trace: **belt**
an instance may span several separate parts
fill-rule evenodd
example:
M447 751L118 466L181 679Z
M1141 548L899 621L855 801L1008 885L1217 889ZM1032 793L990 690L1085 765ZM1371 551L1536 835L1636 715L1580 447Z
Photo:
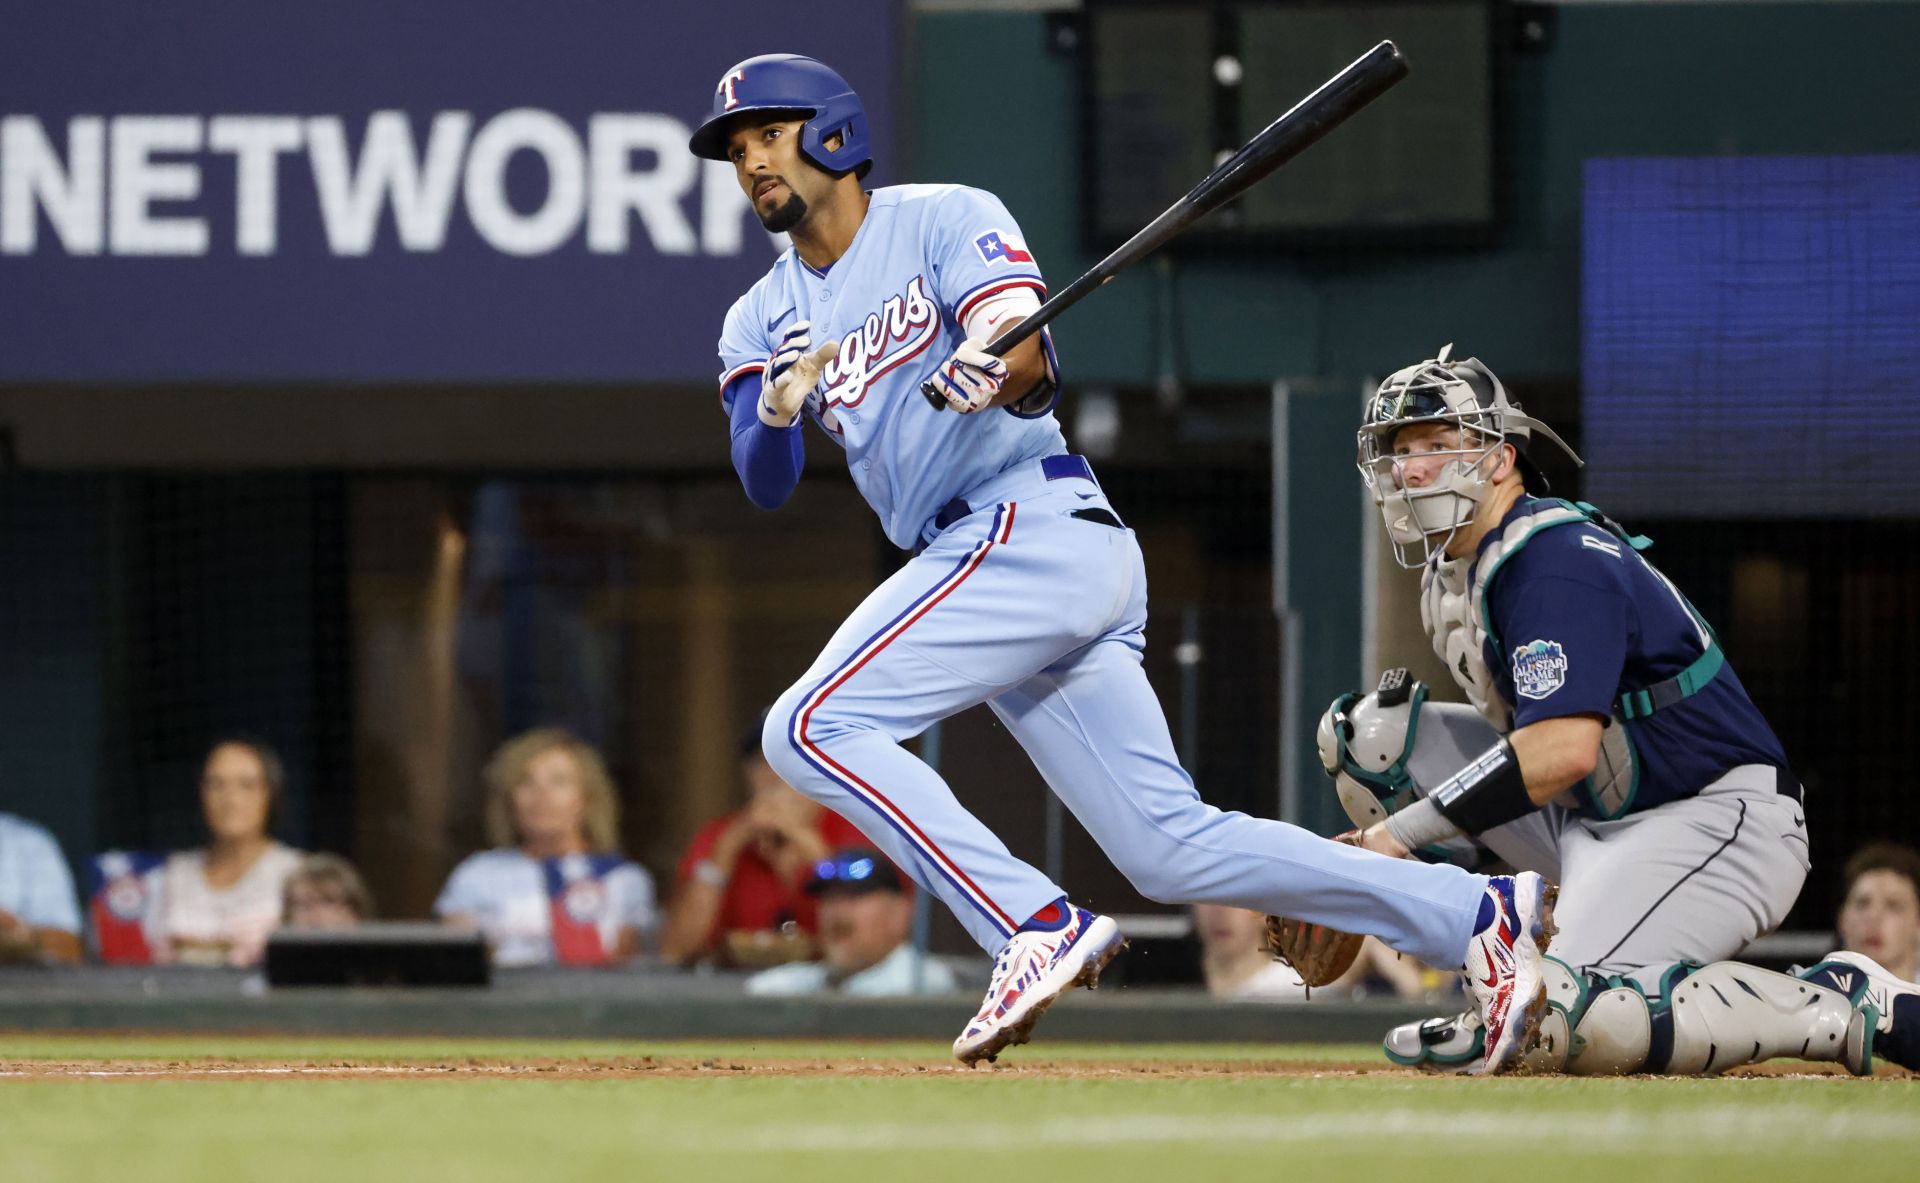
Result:
M1084 457L1076 454L1062 454L1041 458L1038 469L1045 480L1082 479L1096 483L1090 464ZM936 532L942 532L976 511L964 498L956 497L941 507L933 517L932 524ZM912 553L917 555L927 547L928 541L923 538L915 546ZM991 486L998 477L983 482L983 486Z
M1804 788L1790 769L1775 766L1775 790L1778 794L1789 797L1804 805Z

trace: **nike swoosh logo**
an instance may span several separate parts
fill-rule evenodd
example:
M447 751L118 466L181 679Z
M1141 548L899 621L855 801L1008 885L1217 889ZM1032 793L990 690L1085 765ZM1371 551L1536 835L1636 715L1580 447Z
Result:
M795 310L791 309L783 312L767 323L766 330L769 335L773 334L780 324L795 314Z

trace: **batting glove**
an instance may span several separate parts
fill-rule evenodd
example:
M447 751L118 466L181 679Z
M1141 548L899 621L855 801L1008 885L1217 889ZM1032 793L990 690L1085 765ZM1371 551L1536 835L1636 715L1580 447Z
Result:
M965 341L933 376L931 382L953 410L963 414L975 412L988 406L1001 391L1009 372L1005 362L985 351L985 340L976 338Z
M795 422L809 395L817 384L825 364L838 354L838 342L830 341L815 349L811 349L810 322L800 320L786 331L769 362L766 381L762 385L758 414L762 422L776 428L790 427Z

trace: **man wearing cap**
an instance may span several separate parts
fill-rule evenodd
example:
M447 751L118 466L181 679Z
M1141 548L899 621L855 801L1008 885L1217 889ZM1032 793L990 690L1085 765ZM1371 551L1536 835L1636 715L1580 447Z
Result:
M687 965L710 958L729 964L767 964L772 960L812 954L808 939L816 924L814 900L805 893L816 865L836 849L863 841L856 826L791 788L771 768L760 749L764 710L741 736L738 762L747 800L742 808L711 821L698 831L681 860L662 942L662 955L670 964Z
M805 891L816 899L820 961L788 964L764 971L746 982L747 993L768 996L833 992L866 997L953 992L959 985L949 967L914 950L908 942L913 906L897 870L884 857L869 849L848 847L819 863Z

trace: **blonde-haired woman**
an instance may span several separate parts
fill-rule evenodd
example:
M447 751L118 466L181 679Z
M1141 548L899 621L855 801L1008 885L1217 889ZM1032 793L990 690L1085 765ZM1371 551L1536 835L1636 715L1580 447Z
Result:
M634 956L655 926L655 891L647 872L621 855L618 848L618 801L604 763L592 747L563 729L543 728L512 738L495 753L485 769L487 829L495 848L472 855L455 868L433 909L444 923L481 930L487 936L498 965L602 964Z

